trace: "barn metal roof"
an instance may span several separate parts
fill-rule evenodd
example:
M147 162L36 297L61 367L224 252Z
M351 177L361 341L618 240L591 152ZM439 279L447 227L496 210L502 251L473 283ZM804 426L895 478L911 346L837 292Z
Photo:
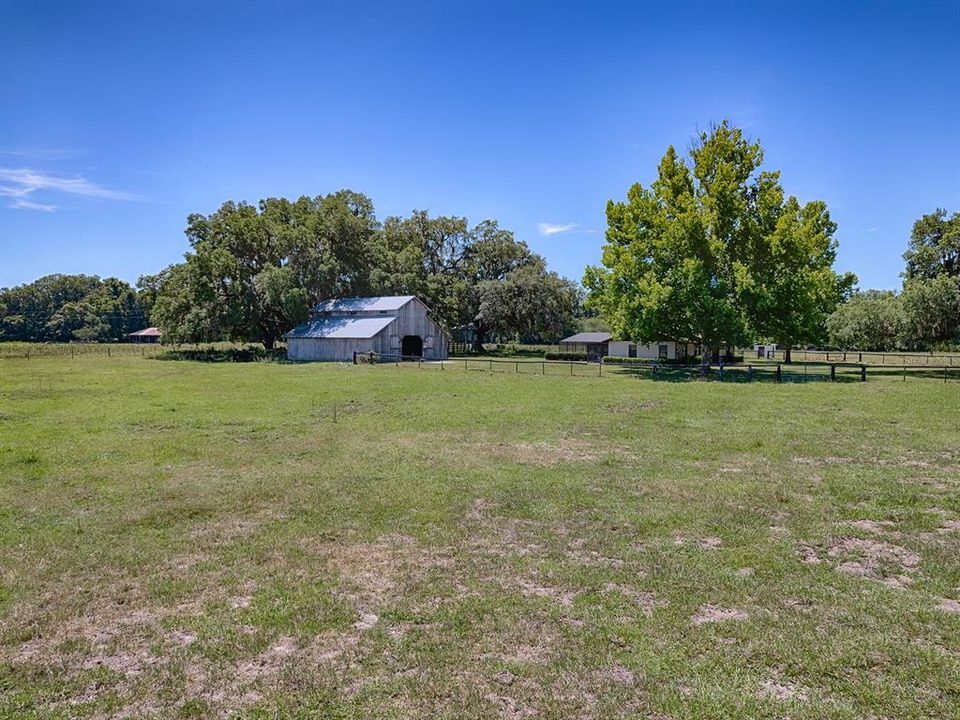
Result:
M361 339L372 338L397 319L394 317L323 316L312 319L286 333L286 338L338 338Z
M412 300L415 296L380 296L378 297L356 297L325 300L316 306L315 311L320 312L378 311L385 311L398 310Z
M134 332L128 333L128 336L133 337L158 337L162 334L159 329L155 327L150 327Z
M601 343L610 341L612 337L611 333L603 332L582 332L561 340L562 343Z

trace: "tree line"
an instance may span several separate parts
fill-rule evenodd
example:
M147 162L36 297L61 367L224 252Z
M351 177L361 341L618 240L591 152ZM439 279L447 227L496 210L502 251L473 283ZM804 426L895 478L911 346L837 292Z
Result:
M312 307L326 298L377 295L416 295L430 307L435 319L452 334L468 334L477 350L493 336L529 342L551 342L574 327L582 297L577 285L548 270L545 259L492 219L471 225L465 217L447 216L432 217L424 210L378 222L371 199L348 189L322 196L262 199L257 205L228 201L210 215L194 214L188 216L186 234L191 247L181 262L139 279L135 290L122 281L85 276L54 275L0 293L0 338L41 341L116 340L148 323L158 326L166 343L229 341L261 342L271 349L287 331L308 318Z
M122 280L86 275L51 274L40 278L34 282L7 289L0 289L0 339L43 342L86 341L90 342L119 341L127 334L143 328L148 321L151 299L149 293L141 293Z
M902 291L870 290L856 293L827 319L830 343L837 347L884 351L950 349L960 346L960 212L948 217L946 210L938 209L915 221L905 256Z

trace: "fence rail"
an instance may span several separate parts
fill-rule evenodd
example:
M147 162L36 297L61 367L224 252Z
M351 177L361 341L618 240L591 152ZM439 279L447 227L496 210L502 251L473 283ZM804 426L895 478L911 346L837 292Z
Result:
M960 368L960 354L942 353L938 354L928 353L891 352L848 350L814 350L792 349L791 353L792 359L804 362L851 363L888 366L955 367ZM773 359L784 359L785 351L779 349L773 354ZM756 352L745 349L745 358Z
M766 381L780 383L811 382L866 382L868 377L905 380L909 377L954 382L960 382L960 367L890 366L871 366L864 363L819 362L795 363L747 363L702 365L686 365L651 363L596 363L581 361L514 359L467 357L438 360L393 354L371 353L355 353L354 364L372 364L415 365L419 368L452 369L536 375L560 375L582 377L608 377L612 375L638 376L667 381L700 380L727 382L743 382Z

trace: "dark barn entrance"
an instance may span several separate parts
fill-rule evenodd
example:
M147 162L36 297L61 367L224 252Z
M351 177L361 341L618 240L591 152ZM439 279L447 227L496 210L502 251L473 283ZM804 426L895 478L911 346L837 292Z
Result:
M408 335L402 338L401 353L403 356L422 357L423 353L423 339L419 336Z

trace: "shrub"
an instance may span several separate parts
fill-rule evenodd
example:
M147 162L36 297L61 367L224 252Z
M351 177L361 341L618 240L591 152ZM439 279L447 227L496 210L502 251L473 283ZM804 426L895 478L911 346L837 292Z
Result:
M286 360L286 348L276 348L269 351L259 346L250 346L239 348L221 348L213 347L190 349L174 349L166 350L155 356L158 360L181 360L205 362L255 362L263 360Z
M544 360L577 361L587 361L588 357L586 353L580 352L561 352L549 351L544 353Z

